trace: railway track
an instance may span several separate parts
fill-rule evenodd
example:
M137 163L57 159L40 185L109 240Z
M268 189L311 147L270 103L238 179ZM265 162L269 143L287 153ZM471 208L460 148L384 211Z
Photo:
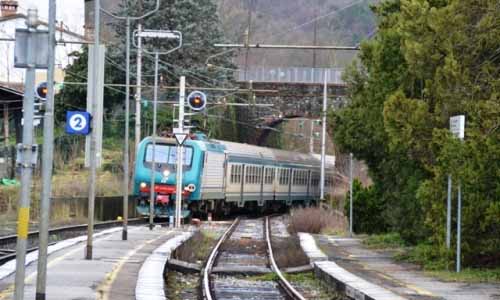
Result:
M58 241L82 235L87 231L87 224L83 224L81 225L73 225L60 227L49 230L49 239L52 240L51 245ZM6 236L0 237L0 265L16 258L16 247L17 235L10 235ZM33 231L28 234L28 252L36 251L37 250L39 231ZM122 225L123 221L108 221L106 222L96 223L94 228L97 230L101 230ZM145 220L141 218L137 218L128 220L129 225L143 224Z
M202 274L202 291L203 299L210 300L251 299L283 299L306 300L292 285L285 277L275 262L272 248L269 217L262 220L244 220L236 219L219 240L210 254ZM269 265L276 276L277 281L251 281L232 276L215 274L225 269L244 270L248 272L257 269L268 268Z

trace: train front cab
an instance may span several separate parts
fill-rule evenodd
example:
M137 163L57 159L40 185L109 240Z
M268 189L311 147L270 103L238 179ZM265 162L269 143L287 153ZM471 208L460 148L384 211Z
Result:
M175 139L167 138L157 138L155 149L155 157L154 176L155 180L154 195L154 215L157 217L168 217L175 215L177 159L177 149ZM150 209L151 173L153 169L152 161L153 159L153 150L152 137L147 137L139 144L136 160L134 184L134 192L137 201L136 208L139 215L145 216L149 216ZM197 141L187 140L183 148L184 157L183 162L183 208L182 213L184 218L189 216L189 210L187 209L190 201L200 198L200 176L203 160L203 153Z

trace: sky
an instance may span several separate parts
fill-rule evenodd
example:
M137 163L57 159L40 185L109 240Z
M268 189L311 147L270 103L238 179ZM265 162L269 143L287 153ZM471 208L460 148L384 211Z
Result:
M57 0L57 20L62 21L68 26L70 30L83 35L84 31L83 27L84 23L84 0ZM39 18L47 22L48 16L48 6L49 0L18 0L19 4L19 13L26 13L28 8L38 8Z

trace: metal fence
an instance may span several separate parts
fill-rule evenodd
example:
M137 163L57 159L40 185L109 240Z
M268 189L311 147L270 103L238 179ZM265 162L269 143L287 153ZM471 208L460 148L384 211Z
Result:
M343 68L302 68L298 67L280 68L256 67L251 67L246 70L242 69L237 70L236 78L241 82L248 81L271 83L292 83L315 84L323 84L326 73L328 85L329 84L343 85L342 75L344 70Z

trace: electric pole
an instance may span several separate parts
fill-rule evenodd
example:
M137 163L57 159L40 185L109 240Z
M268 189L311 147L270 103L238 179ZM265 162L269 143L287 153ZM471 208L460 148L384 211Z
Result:
M28 9L26 24L28 28L26 50L26 60L27 64L25 82L25 89L23 103L23 122L22 144L18 144L18 154L20 159L21 177L21 192L18 207L17 241L16 246L16 262L15 285L14 296L15 300L24 300L25 268L30 211L32 176L36 154L37 149L33 142L34 96L35 88L36 64L37 38L38 14L36 9ZM16 41L18 39L16 31Z
M49 30L48 45L48 60L47 83L47 97L44 117L43 130L42 175L42 187L40 208L39 239L39 246L37 272L36 300L46 300L46 294L47 257L48 253L49 234L48 233L50 222L50 211L52 179L53 150L54 144L54 79L55 57L55 49L56 43L55 39L56 15L56 0L49 0L49 17L48 26Z

